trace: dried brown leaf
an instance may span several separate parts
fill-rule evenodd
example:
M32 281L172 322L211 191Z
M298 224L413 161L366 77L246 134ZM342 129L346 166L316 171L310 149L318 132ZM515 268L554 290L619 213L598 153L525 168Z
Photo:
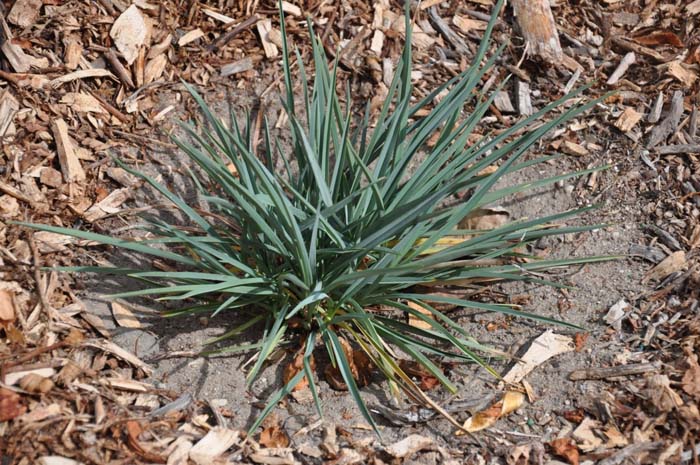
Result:
M26 413L26 406L22 404L20 396L15 392L5 388L0 388L0 422L8 421Z
M569 464L574 465L579 465L579 452L575 442L569 438L559 438L548 443L554 454L566 459Z
M668 31L655 31L646 35L633 38L634 41L643 45L648 45L652 46L659 45L670 45L676 47L684 47L684 43L674 32Z

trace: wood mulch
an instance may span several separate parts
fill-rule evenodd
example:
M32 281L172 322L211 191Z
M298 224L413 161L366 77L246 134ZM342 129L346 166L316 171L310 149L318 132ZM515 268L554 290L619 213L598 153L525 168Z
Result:
M45 266L68 265L91 244L44 232L32 232L9 222L30 221L103 232L105 219L122 214L139 185L111 161L114 154L130 164L142 164L150 147L172 148L167 135L182 104L192 106L181 81L206 89L226 88L256 93L263 104L281 89L279 20L274 0L97 0L6 0L0 4L0 285L0 464L212 463L401 463L429 455L440 463L542 463L545 457L575 463L700 463L700 310L698 303L700 288L700 139L698 135L698 74L700 70L700 0L629 2L610 0L557 1L550 13L548 1L512 1L495 27L496 42L510 41L493 71L484 77L483 88L493 88L507 76L512 76L480 126L500 131L583 83L592 83L587 99L615 89L590 114L547 136L540 150L562 152L582 169L611 162L624 183L603 186L595 172L575 184L573 193L584 202L596 202L611 189L624 205L632 205L644 223L645 241L629 252L649 269L644 281L647 291L609 312L610 337L622 337L631 352L626 364L573 373L574 379L609 379L608 391L601 394L597 411L561 411L572 428L547 444L521 444L503 438L487 455L443 448L417 434L389 447L371 439L357 441L339 426L316 423L300 434L323 431L320 446L290 447L290 439L273 420L254 438L226 426L232 411L185 394L159 389L148 381L151 366L110 341L110 334L81 301L73 277L45 270ZM340 59L341 85L349 84L359 103L369 101L374 111L382 102L402 45L403 22L401 1L336 1L283 1L289 35L308 62L307 15L330 56ZM415 8L415 95L422 96L469 65L494 3L490 0L444 1L424 0ZM127 306L114 306L114 317L119 326L138 324Z

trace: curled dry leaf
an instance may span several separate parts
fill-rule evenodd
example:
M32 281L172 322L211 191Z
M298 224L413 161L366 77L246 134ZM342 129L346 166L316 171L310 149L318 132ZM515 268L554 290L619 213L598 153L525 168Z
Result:
M439 380L434 376L422 365L412 360L399 360L399 367L408 375L412 378L417 380L420 388L425 391L433 389L439 385Z
M371 361L367 355L361 350L354 350L345 338L339 337L345 356L349 363L352 375L359 387L367 386L371 378ZM333 389L344 391L348 389L346 384L338 368L330 364L323 370L326 380Z
M283 376L284 383L286 384L298 373L303 370L303 357L305 349L303 346L297 353L291 363L285 366ZM305 374L301 379L291 390L294 392L309 388L309 381ZM311 370L314 371L316 366L314 357L312 355L309 362Z
M26 406L22 404L20 396L15 392L5 388L0 388L0 422L8 421L26 413Z
M484 410L467 419L463 425L463 429L470 433L482 430L490 427L496 423L500 418L520 408L525 403L525 394L515 391L507 391L501 401L497 402ZM455 435L464 435L464 431L458 430Z
M687 358L688 367L681 381L683 390L688 394L692 396L697 400L700 400L700 364L698 364L698 357L694 354L690 354Z
M161 456L145 449L140 443L138 437L143 432L143 428L141 427L140 423L134 420L131 420L126 423L127 441L130 448L139 456L148 461L151 461L157 463L165 463L165 459Z
M559 438L550 442L549 445L552 449L552 452L556 455L565 458L570 465L579 465L579 452L575 442L570 438Z
M476 230L491 230L503 226L508 221L510 214L508 211L501 207L495 207L491 208L478 208L473 211L459 223L459 229Z
M650 401L660 412L668 412L683 405L683 400L679 394L671 388L671 380L665 375L656 374L650 377L647 381L646 389L644 390Z
M674 33L670 31L655 31L651 33L643 36L635 37L633 40L638 43L645 45L649 45L653 46L658 45L670 45L676 47L684 47L683 41Z
M239 441L239 432L224 428L216 427L211 430L189 450L189 458L198 465L208 465L214 462L214 460Z
M50 379L35 373L30 373L20 379L19 384L21 388L29 392L34 393L39 393L43 394L49 392L53 388L54 384L52 380Z
M274 414L266 419L264 428L260 435L259 442L262 446L269 448L285 448L289 446L290 440L288 435L281 427L279 418Z

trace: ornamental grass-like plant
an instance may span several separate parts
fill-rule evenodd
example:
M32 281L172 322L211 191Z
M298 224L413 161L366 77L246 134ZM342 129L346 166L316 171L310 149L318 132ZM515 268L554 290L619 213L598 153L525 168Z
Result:
M508 187L495 186L506 175L554 159L548 156L523 161L523 155L550 130L591 108L596 102L580 103L581 89L563 97L508 128L481 136L475 131L497 94L479 89L503 47L492 56L485 57L502 0L497 5L470 67L419 100L413 97L410 9L406 7L406 42L380 114L354 113L349 89L342 102L336 90L337 61L329 65L322 44L308 22L313 54L313 80L298 51L290 51L282 18L284 103L293 142L288 150L273 136L265 120L260 153L254 147L253 121L233 114L227 127L192 86L186 86L206 119L204 125L183 124L187 137L174 140L199 169L190 171L207 209L196 208L146 174L121 166L143 179L184 213L188 224L172 224L157 218L147 218L149 240L127 240L80 230L33 224L28 226L114 246L169 262L176 271L147 270L104 267L73 267L64 270L127 275L146 284L143 289L121 293L120 297L148 296L185 302L187 306L167 315L236 312L247 322L216 340L238 335L255 325L265 326L258 342L230 347L229 351L258 351L247 378L252 383L272 353L285 346L298 349L299 369L271 398L250 430L254 431L280 400L305 378L321 414L312 362L314 352L325 351L368 422L377 429L352 372L347 345L365 353L373 369L383 374L393 395L403 392L418 403L434 408L458 425L400 366L400 358L412 358L452 393L458 389L439 367L441 360L476 363L497 375L482 359L485 348L439 307L444 304L567 325L514 307L459 297L458 291L484 282L514 280L561 286L542 277L542 270L606 259L602 257L542 259L526 255L526 245L543 237L586 231L598 226L561 226L562 220L582 212L585 208L506 224L490 230L460 230L462 220L499 199L593 171L579 171ZM296 95L291 62L296 54L300 95ZM451 294L428 292L437 286L451 289ZM416 325L405 321L406 313L424 324Z

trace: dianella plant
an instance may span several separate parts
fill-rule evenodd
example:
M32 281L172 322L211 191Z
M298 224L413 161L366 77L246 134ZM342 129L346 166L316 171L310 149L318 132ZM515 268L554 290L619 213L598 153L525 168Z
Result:
M170 263L173 271L74 266L70 271L121 274L142 281L143 289L122 293L121 297L147 296L184 302L182 308L167 315L236 312L246 323L223 336L232 337L246 331L260 331L256 342L230 346L230 351L255 351L256 355L246 377L253 382L273 352L290 346L299 350L300 368L272 397L250 430L254 430L277 403L305 378L322 412L312 360L322 350L343 379L366 421L377 428L353 375L347 346L364 353L373 370L384 375L389 391L449 415L401 368L399 360L409 358L423 367L450 392L458 388L441 370L440 361L477 363L497 375L482 359L487 350L441 308L454 306L561 324L513 306L472 299L458 292L479 283L515 280L560 286L546 279L546 269L606 259L602 257L543 259L526 255L526 245L543 237L591 230L594 226L565 226L565 220L586 208L512 222L487 230L460 230L464 219L497 200L592 171L580 171L507 187L497 182L513 172L551 160L555 156L523 157L548 131L593 107L595 101L583 103L580 88L496 134L479 125L496 95L480 88L503 47L486 56L502 0L497 5L470 67L419 100L412 93L411 11L406 7L406 43L379 115L354 111L350 91L337 92L338 61L329 63L321 43L308 22L313 60L311 69L306 67L299 52L290 48L282 19L284 85L282 98L292 142L288 147L275 137L265 120L259 151L255 146L251 116L232 114L226 125L193 87L186 86L200 107L204 124L182 124L187 136L174 141L193 163L192 175L206 209L196 208L146 174L121 166L142 178L184 214L185 224L146 216L148 240L127 240L80 230L33 224L32 228L65 234L128 250ZM409 324L406 313L424 324ZM437 287L450 289L450 293L430 292Z

